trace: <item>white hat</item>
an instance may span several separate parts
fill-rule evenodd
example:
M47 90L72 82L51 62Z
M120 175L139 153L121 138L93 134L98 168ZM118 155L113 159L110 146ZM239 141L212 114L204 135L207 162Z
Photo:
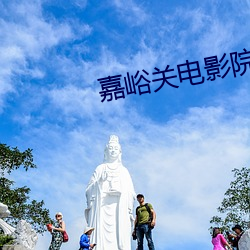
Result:
M84 231L84 235L85 234L90 231L93 231L95 229L92 227L86 227Z
M55 216L60 215L63 217L63 214L61 212L57 212L55 215Z

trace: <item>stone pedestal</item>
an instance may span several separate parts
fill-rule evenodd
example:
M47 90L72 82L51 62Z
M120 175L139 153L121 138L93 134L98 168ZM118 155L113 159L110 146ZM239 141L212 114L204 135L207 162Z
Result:
M26 250L25 247L24 247L20 245L6 245L2 247L2 250Z

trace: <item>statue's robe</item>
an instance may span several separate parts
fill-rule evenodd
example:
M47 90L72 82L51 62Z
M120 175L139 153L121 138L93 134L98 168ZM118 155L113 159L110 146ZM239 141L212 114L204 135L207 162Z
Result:
M250 229L249 229L245 231L241 237L238 243L239 249L240 250L250 250Z
M85 211L85 215L88 226L95 228L91 236L91 243L97 243L95 250L131 250L131 229L133 222L133 206L135 198L135 194L132 180L128 171L121 163L116 164L116 169L109 168L109 164L107 163L98 166L92 176L86 190L87 208Z

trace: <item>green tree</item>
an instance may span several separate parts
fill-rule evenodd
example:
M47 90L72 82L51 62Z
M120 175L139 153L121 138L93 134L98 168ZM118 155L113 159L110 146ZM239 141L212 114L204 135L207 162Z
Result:
M210 221L211 224L220 227L224 231L230 231L232 226L236 224L240 225L246 229L250 220L250 168L243 167L242 169L233 169L232 171L234 174L234 180L230 184L230 188L225 192L223 200L221 204L217 209L218 212L222 214L222 216L213 216Z
M11 216L4 219L13 226L15 226L19 220L23 219L30 223L33 227L38 233L42 233L46 230L45 225L53 220L50 217L48 209L44 208L44 201L30 200L29 194L31 189L26 186L21 187L17 188L14 188L14 182L6 178L6 175L10 175L12 171L22 168L24 168L26 172L28 169L37 168L33 161L32 149L28 149L22 152L16 147L15 148L11 148L5 144L0 144L0 202L6 204L11 212Z

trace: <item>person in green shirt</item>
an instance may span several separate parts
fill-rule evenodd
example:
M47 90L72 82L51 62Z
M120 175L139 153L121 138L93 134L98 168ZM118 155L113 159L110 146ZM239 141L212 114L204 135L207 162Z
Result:
M151 204L149 203L145 203L143 194L138 194L137 196L137 200L139 203L139 205L136 209L136 216L134 226L133 236L135 236L136 234L138 246L137 250L143 250L143 244L144 234L149 245L148 246L149 250L155 250L153 241L152 236L152 229L154 228L156 221L156 214Z

